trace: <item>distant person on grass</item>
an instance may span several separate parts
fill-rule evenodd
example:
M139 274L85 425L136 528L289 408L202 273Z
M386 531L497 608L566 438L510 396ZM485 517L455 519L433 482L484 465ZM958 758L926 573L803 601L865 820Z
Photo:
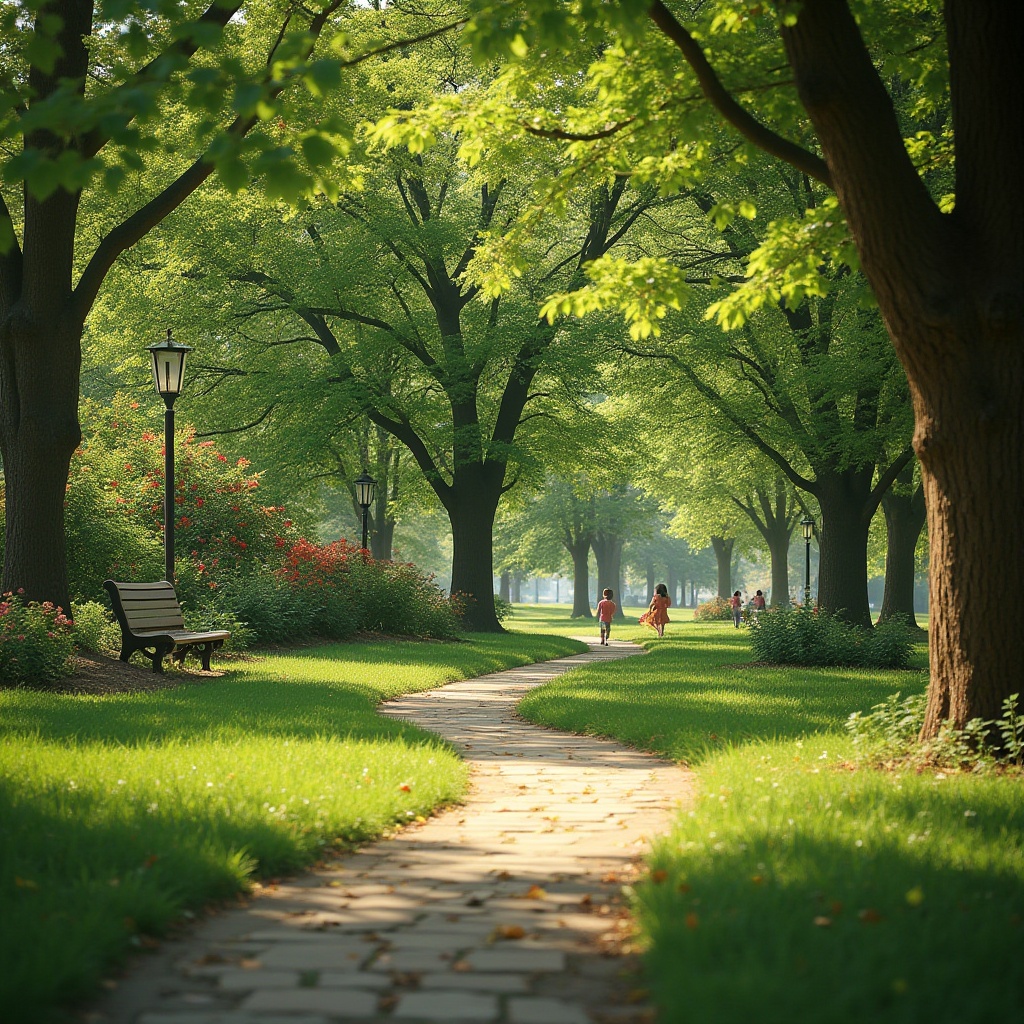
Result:
M740 628L742 617L742 602L740 590L736 590L730 600L730 604L732 611L732 615L735 627Z
M659 636L664 636L665 625L670 621L667 610L672 604L665 584L658 584L655 588L655 592L648 611L643 618L644 623L654 628Z
M603 592L603 599L598 603L597 612L600 629L600 643L608 646L612 622L617 607L613 599L613 590L605 588Z

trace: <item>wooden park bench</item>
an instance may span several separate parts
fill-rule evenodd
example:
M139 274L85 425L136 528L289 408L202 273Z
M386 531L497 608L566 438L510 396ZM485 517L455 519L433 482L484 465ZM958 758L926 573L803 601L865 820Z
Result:
M103 585L110 596L114 614L121 628L122 640L120 660L127 662L134 651L140 651L153 662L153 672L163 672L162 659L169 654L180 663L190 651L200 656L204 670L209 671L212 652L221 646L230 635L229 631L217 630L198 632L190 631L185 628L181 607L172 584L165 581L150 583L124 583L107 580Z

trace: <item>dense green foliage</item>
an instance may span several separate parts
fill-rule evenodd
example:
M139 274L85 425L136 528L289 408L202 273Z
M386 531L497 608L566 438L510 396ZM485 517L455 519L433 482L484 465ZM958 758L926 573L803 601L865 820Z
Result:
M914 646L914 639L907 624L895 619L868 629L849 624L838 616L822 611L801 608L793 611L785 610L770 611L751 617L749 622L751 651L756 661L779 665L785 664L819 666L843 665L899 669L909 666Z
M384 642L325 647L238 664L221 680L141 693L100 696L60 695L33 690L0 690L0 822L0 894L5 916L0 935L0 1003L10 1024L47 1019L54 1006L88 995L107 971L146 936L160 935L184 911L244 890L256 879L296 869L326 853L380 834L461 796L466 774L453 751L413 726L374 714L377 701L462 678L576 652L580 645L551 636L481 637L459 645Z

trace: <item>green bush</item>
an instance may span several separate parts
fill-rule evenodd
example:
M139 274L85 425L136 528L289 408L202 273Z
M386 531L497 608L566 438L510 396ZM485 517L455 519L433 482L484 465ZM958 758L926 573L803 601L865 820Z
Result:
M376 632L454 640L460 633L459 623L452 605L440 589L412 564L360 559L350 570L354 583L359 614L359 628Z
M80 604L72 603L72 633L75 645L78 649L96 653L108 653L120 650L120 628L104 605L94 601L88 601Z
M809 666L857 666L875 668L905 668L909 665L913 647L913 639L907 625L894 620L869 630L847 623L835 614L799 609L794 610L773 610L762 613L750 622L751 647L756 660L769 664L795 664Z
M1011 694L1002 704L1003 717L994 720L972 719L962 728L955 728L950 721L943 723L936 738L922 743L918 740L926 716L927 694L913 695L901 700L898 692L889 696L883 703L875 704L869 713L854 712L847 720L846 727L865 759L877 761L904 761L913 765L925 765L982 771L995 765L1024 766L1024 720L1018 708L1020 693Z
M214 592L209 592L213 600L230 609L253 633L253 642L264 644L284 644L312 638L318 606L295 588L277 570L262 568L254 572L231 576Z
M494 599L495 613L499 622L503 622L508 618L514 617L514 607L512 603L501 598L495 594Z
M732 609L727 599L716 597L709 601L698 605L694 612L694 618L699 621L732 621Z
M19 594L6 593L0 600L0 679L9 684L42 683L55 681L72 673L74 642L70 621L63 613L62 609L49 603L23 602Z

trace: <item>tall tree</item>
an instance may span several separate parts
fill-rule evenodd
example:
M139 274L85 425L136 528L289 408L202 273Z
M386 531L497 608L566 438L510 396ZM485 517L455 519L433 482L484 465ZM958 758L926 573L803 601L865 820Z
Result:
M882 502L886 531L885 580L879 621L901 618L916 629L914 595L917 566L917 545L926 517L924 489L920 481L915 481L915 465L908 465L901 473L893 486L883 497Z
M317 40L343 8L342 0L329 0L310 9L273 1L218 0L205 9L162 7L159 12L133 2L97 5L91 0L47 0L7 6L2 29L3 68L0 72L0 134L7 142L0 206L0 448L6 481L7 511L3 589L23 588L28 597L68 603L63 503L70 458L81 437L78 415L82 330L113 263L193 194L216 169L238 187L255 167L294 195L319 179L310 166L333 160L337 150L317 131L311 132L302 157L250 131L272 112L287 83L306 77L312 88L337 77L340 60L327 59L313 71L307 61ZM134 186L122 188L132 174Z
M1019 72L1020 39L1024 33L1024 7L1012 0L947 0L931 3L851 4L845 0L806 0L798 5L667 4L654 0L645 11L656 31L653 40L636 27L613 49L623 73L618 89L606 87L617 102L643 92L637 76L647 73L649 112L688 99L694 84L679 72L684 65L716 114L746 141L833 189L909 383L915 419L914 449L920 461L930 536L931 682L923 737L933 737L947 718L958 726L975 717L994 718L1024 672L1024 651L1000 620L1001 585L978 567L997 563L1004 578L1024 577L1024 545L1005 527L1024 502L1024 405L1018 400L1024 386L1024 193L1010 184L1024 179L1024 136L1008 127L1024 121L1024 80ZM921 107L940 113L931 153L906 144L896 98L912 93ZM924 178L942 152L953 159L955 180L953 193L932 194ZM572 37L556 4L538 2L542 32ZM628 21L627 11L587 7L585 17L598 22L612 16ZM674 141L694 139L704 123L693 116ZM659 40L676 50L675 66L658 50Z
M453 539L451 589L470 597L465 622L473 629L500 630L493 606L492 528L499 501L523 473L535 473L544 445L567 445L564 426L595 381L592 357L568 332L536 317L539 296L555 283L582 280L581 266L615 248L628 246L631 226L659 200L655 192L619 182L597 187L527 241L533 264L512 290L489 298L468 274L483 235L500 236L514 221L533 167L469 170L458 158L454 141L442 137L425 153L413 146L383 152L357 151L364 167L362 188L308 204L299 217L283 222L278 211L256 205L218 217L215 209L180 225L181 245L205 277L206 294L218 294L220 358L237 371L242 352L251 357L243 373L224 373L224 388L256 387L266 377L312 373L406 447L449 516ZM362 87L377 108L436 89L474 88L477 73L458 49L425 63L421 55L392 59Z

